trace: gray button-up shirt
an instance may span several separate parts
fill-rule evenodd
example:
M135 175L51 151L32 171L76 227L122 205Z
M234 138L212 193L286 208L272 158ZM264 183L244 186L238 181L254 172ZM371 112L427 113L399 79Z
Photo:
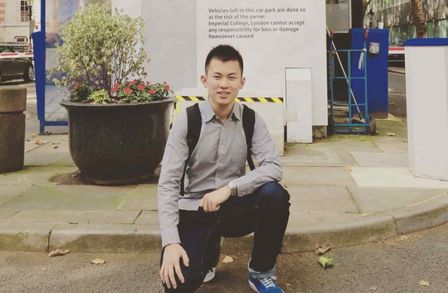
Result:
M238 197L252 193L263 184L270 181L280 181L282 176L281 164L276 148L264 122L257 113L255 117L254 133L252 139L252 154L259 167L245 174L245 166L247 155L247 146L242 121L243 105L235 103L231 115L224 123L217 118L208 101L199 104L202 120L202 127L198 143L191 156L187 165L185 180L185 195L180 197L180 183L188 153L187 134L188 129L186 110L179 113L170 132L162 162L162 166L158 186L158 210L162 241L162 246L180 242L177 226L179 221L179 210L198 210L200 199L207 193L225 186L231 181L236 185Z

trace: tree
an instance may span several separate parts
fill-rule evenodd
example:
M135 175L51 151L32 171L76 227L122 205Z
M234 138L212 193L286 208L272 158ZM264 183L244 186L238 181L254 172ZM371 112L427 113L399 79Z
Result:
M416 25L417 38L424 38L426 35L426 24L424 16L423 9L422 0L411 0L411 11L413 23Z

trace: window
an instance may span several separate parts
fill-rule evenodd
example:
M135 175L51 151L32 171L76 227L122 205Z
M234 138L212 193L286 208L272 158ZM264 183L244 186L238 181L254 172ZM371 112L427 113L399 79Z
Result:
M29 22L31 15L31 5L28 4L28 1L23 0L19 1L21 2L20 10L21 14L21 22Z

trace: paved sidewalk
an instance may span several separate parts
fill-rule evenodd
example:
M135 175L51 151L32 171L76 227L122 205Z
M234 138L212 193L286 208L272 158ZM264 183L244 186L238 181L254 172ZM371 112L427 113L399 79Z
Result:
M407 157L406 124L392 117L388 120L378 120L378 136L358 136L338 135L306 145L288 145L283 158L284 168L284 183L288 188L292 197L291 214L284 246L284 252L310 250L321 244L329 244L334 247L384 239L434 226L448 221L448 182L435 181L413 177L407 169ZM115 187L105 187L81 184L76 176L76 169L69 155L67 134L36 136L37 124L35 120L28 119L25 170L0 175L0 250L16 250L45 251L61 248L87 252L92 251L114 252L127 251L159 251L160 241L157 219L156 179L146 184ZM251 249L251 236L241 239L225 239L223 252L235 249Z

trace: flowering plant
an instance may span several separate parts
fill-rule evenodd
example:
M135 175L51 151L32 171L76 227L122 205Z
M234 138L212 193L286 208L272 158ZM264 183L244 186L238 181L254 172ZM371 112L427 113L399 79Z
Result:
M159 100L167 98L171 92L170 85L165 82L163 83L150 83L149 81L137 80L133 80L131 81L126 81L122 83L116 82L112 87L112 97L111 99L119 103L123 103L142 102Z

